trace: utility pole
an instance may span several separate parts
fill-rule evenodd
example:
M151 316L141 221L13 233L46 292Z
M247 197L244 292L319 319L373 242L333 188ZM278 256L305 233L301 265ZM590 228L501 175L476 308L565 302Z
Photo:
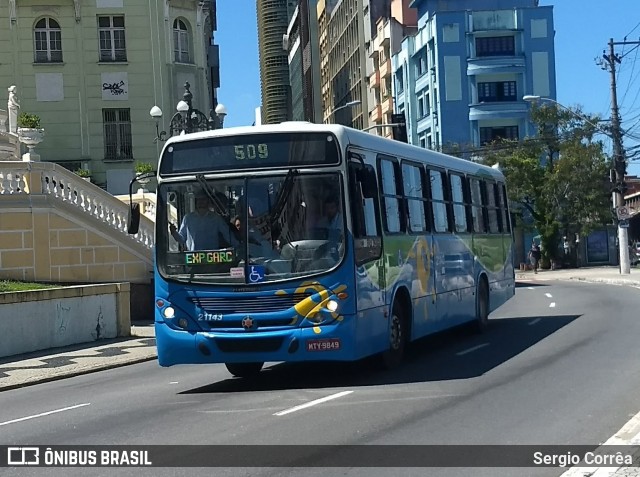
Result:
M613 189L613 204L616 215L618 238L619 258L620 274L630 274L630 267L628 235L628 221L619 220L620 211L624 206L624 193L626 188L624 180L626 172L626 164L625 153L622 142L622 136L621 123L617 100L616 73L616 63L621 63L621 58L615 54L614 45L640 44L640 42L616 42L611 38L609 42L609 52L602 55L605 61L605 68L610 72L611 78L611 95L612 103L611 126L611 135L613 143L612 178L615 177L615 183Z

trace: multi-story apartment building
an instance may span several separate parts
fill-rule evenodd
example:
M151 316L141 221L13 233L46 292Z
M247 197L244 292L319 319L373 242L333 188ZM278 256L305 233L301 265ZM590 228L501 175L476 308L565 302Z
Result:
M184 92L184 82L190 82L194 107L207 112L213 107L217 77L217 50L212 40L214 3L210 1L183 0L176 2L153 0L86 0L40 2L11 0L0 4L0 86L16 85L21 111L39 115L46 138L37 148L42 160L59 163L72 170L84 166L91 170L93 181L115 194L127 193L135 161L156 162L160 144L154 143L155 125L148 113L155 104L165 112L161 126L166 126Z
M330 110L332 102L329 97L330 84L329 81L329 56L328 29L327 27L330 14L337 0L318 0L316 10L318 25L319 57L320 55L320 86L321 102L322 120L326 123L326 112Z
M291 119L291 93L287 45L284 41L288 26L296 6L296 0L256 0L261 84L262 124L275 124Z
M321 56L327 58L326 63L322 63L322 71L323 122L348 125L358 129L363 129L368 126L368 88L366 74L367 55L365 41L365 31L364 12L362 0L340 0L336 3L327 1L325 5L318 7L320 34ZM341 107L351 103L351 107Z
M317 0L299 0L288 26L285 42L288 48L288 58L291 90L292 112L291 119L296 120L314 122L322 122L320 80L320 62L317 9Z
M415 0L409 5L418 11L418 33L403 40L401 51L392 57L396 111L406 114L409 142L431 149L455 149L465 151L499 138L517 139L535 133L528 119L528 105L522 99L523 95L532 94L552 98L556 98L553 10L551 6L538 6L538 0L451 0L445 3L435 0Z
M392 0L390 7L390 17L379 16L372 33L373 37L368 46L368 55L370 60L367 65L367 72L370 95L369 96L369 122L372 133L392 138L392 127L373 127L379 125L392 123L393 105L391 56L401 51L402 42L405 37L416 33L417 19L416 10L408 7L411 0Z

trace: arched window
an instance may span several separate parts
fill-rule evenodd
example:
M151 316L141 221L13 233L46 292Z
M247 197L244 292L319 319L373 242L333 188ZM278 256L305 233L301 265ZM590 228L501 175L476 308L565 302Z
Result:
M35 63L53 63L62 62L62 53L61 30L57 21L51 18L42 18L34 26L35 58Z
M174 48L174 54L175 62L184 63L191 63L189 48L189 36L186 22L180 19L176 19L173 24Z

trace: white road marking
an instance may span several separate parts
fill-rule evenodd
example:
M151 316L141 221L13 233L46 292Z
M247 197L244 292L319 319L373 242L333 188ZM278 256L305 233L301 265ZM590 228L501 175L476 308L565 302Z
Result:
M549 307L552 308L553 308L557 305L555 304L557 303L554 302L550 303Z
M535 290L535 287L527 287L527 289L531 290Z
M83 407L90 405L90 403L85 403L63 408L42 413L11 420L3 422L0 422L0 426L2 426L15 423L32 419L42 417L53 414L71 410Z
M168 383L172 385L175 384L179 384L179 382L177 381L173 381L171 382Z
M549 298L552 298L552 295L550 293L546 293L545 296Z
M463 351L456 353L456 355L461 356L472 352L487 346L489 346L489 343L485 343L478 345Z
M529 325L534 325L541 321L541 318L537 318L532 321L527 324Z
M281 416L303 409L335 399L345 396L349 394L353 393L353 391L344 391L322 398L300 405L272 414L276 416Z

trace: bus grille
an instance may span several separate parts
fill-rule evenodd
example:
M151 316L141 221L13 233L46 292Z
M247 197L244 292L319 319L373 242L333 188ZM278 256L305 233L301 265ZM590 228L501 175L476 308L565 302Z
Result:
M283 339L282 337L272 337L268 338L235 339L215 339L215 343L222 352L271 352L279 350L282 345Z
M208 326L211 329L243 329L242 323L242 319L238 319L236 320L210 321L202 322L204 326ZM260 328L286 327L295 325L297 318L295 320L289 317L282 319L261 319L257 321Z
M221 314L225 315L230 314L241 314L284 311L291 308L303 300L311 296L311 293L295 293L291 294L261 296L239 297L190 297L191 302L210 313Z

